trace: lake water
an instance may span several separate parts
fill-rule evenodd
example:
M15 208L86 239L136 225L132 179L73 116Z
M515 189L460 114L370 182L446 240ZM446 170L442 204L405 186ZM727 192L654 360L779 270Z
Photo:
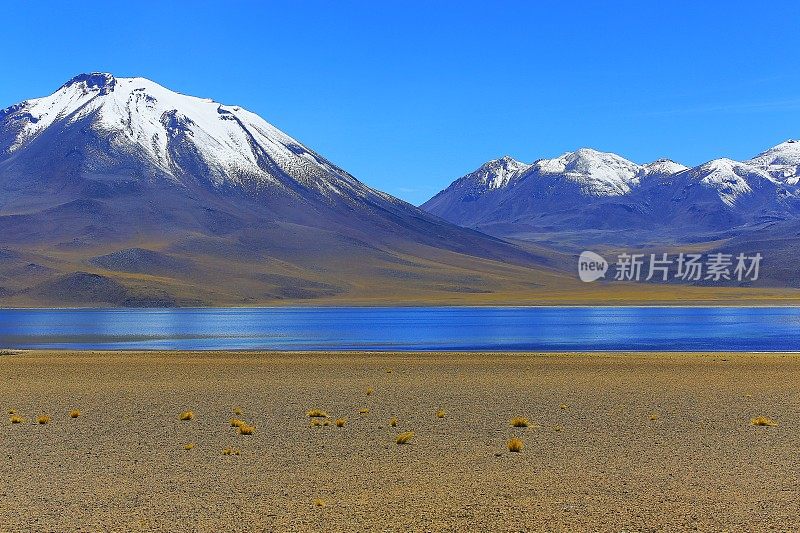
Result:
M343 350L534 350L538 351L657 350L686 351L720 350L741 351L800 351L800 308L593 308L589 307L481 308L446 307L358 308L304 308L135 309L0 309L0 348L213 350L218 349Z

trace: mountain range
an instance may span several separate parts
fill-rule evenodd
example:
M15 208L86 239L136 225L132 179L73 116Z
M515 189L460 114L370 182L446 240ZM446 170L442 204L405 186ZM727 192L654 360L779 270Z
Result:
M641 166L615 154L583 148L552 159L541 159L528 164L506 157L488 162L475 171L460 178L420 207L451 222L502 237L538 241L560 234L562 242L632 244L697 242L725 238L796 219L800 216L800 142L790 140L767 150L747 161L715 159L692 169L666 158Z
M691 169L667 160L640 166L613 154L586 149L527 164L503 157L462 178L419 208L370 187L340 167L244 108L177 93L145 78L120 78L104 72L76 76L48 96L24 101L0 111L0 306L120 306L259 305L306 302L321 304L506 304L671 302L675 300L705 302L754 297L749 288L709 291L701 287L614 287L582 284L575 274L575 248L587 241L603 245L702 242L707 249L737 242L749 249L773 238L774 248L790 258L800 234L798 218L798 143L786 142L744 163L719 159ZM763 278L766 285L785 288L794 271L774 268L781 275ZM760 290L755 297L771 301L786 295Z

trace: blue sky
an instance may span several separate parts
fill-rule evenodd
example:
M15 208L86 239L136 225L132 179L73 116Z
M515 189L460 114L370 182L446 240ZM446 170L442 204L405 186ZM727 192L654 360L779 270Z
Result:
M248 108L370 184L416 204L487 160L507 154L527 162L585 146L614 152L640 163L668 156L690 166L717 157L748 158L763 149L800 134L800 2L679 2L448 1L398 2L223 2L143 0L136 2L13 2L6 6L1 31L0 107L49 93L79 72L107 71L119 76L144 76L174 90Z

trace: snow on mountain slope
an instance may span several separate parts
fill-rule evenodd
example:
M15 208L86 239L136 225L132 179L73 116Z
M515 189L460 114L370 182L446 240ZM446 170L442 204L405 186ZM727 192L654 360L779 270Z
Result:
M92 130L114 150L152 167L155 174L181 183L190 174L195 180L199 176L213 187L241 186L282 188L290 192L297 184L314 189L323 194L347 194L359 196L379 194L254 114L240 107L223 105L212 100L178 94L144 78L116 78L106 72L78 75L49 96L25 101L0 112L0 159L11 157L33 143L54 126L60 129L76 126Z
M763 152L746 162L751 165L767 172L777 179L791 185L796 185L800 180L800 141L796 140L788 140Z
M663 177L668 177L688 169L689 167L668 159L660 159L641 166L637 177L641 180L652 176Z
M537 160L532 166L531 173L535 172L541 175L555 175L579 185L583 194L590 196L604 197L609 196L619 196L627 194L639 183L638 174L642 167L615 154L602 152L587 148L582 148L576 151L566 153L557 158Z
M733 207L743 197L754 193L754 189L761 189L778 183L767 173L749 165L721 157L687 171L688 178L706 188L714 190L728 207Z

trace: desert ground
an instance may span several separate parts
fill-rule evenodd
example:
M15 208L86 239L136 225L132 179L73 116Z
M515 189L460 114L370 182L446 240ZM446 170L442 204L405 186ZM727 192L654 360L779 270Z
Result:
M584 531L768 530L795 531L800 527L800 356L791 354L684 354L666 353L524 354L59 352L17 352L0 355L0 407L4 409L0 433L0 531ZM515 435L525 443L520 454L509 451L507 443ZM230 422L235 417L255 429L243 436ZM308 410L323 409L330 416L313 425ZM527 417L530 427L510 427L513 417ZM751 419L766 416L778 425L755 426ZM415 432L408 444L396 444L398 433ZM343 428L335 425L336 418L348 419ZM189 410L191 420L179 420Z

